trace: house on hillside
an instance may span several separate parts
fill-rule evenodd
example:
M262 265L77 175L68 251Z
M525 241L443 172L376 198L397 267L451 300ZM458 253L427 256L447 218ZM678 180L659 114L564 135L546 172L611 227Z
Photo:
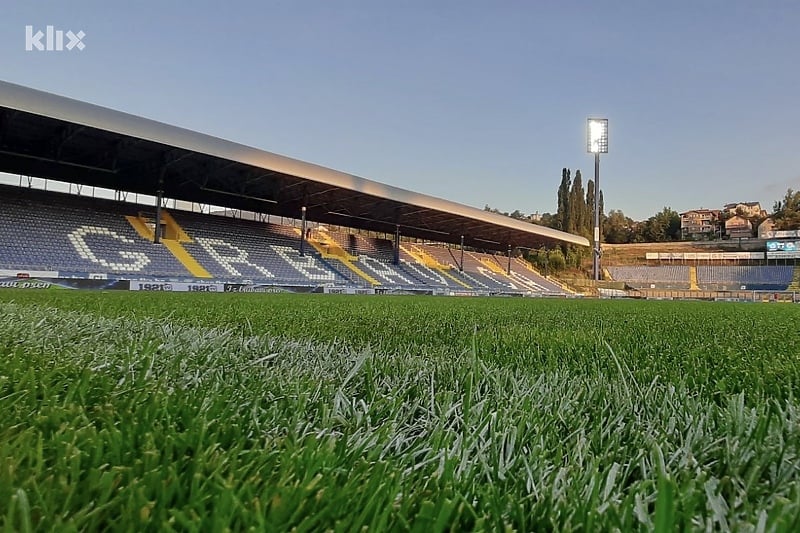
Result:
M718 231L721 211L714 209L705 209L701 208L680 213L681 225L681 239L688 240L711 239Z
M725 221L725 233L727 237L732 239L741 238L750 238L752 235L752 224L748 219L738 215L735 215Z
M771 238L770 233L774 230L775 226L774 220L770 217L765 219L758 227L758 239L766 239Z
M768 213L761 207L760 202L741 202L739 203L733 203L725 204L722 210L724 214L732 216L739 215L748 218L761 218L766 217Z

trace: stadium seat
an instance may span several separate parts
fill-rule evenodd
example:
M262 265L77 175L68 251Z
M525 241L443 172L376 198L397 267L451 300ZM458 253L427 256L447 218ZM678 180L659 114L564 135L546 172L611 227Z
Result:
M702 288L710 290L739 290L743 287L747 290L786 290L793 278L793 267L781 265L732 265L724 266L707 265L697 267L698 283Z
M613 279L617 281L623 281L632 287L641 288L648 288L654 284L656 288L689 290L690 286L689 266L683 265L662 265L660 266L610 266L607 268Z
M190 279L191 275L167 249L144 240L136 233L124 217L136 211L136 206L83 197L3 186L0 196L0 269L11 269L56 271L63 277L87 277L100 274L110 277Z

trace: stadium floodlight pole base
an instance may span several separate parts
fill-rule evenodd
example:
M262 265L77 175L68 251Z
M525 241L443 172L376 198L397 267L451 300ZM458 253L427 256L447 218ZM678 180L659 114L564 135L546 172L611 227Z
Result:
M593 275L595 281L600 281L600 224L599 201L600 196L599 175L599 170L600 154L598 151L595 155L595 159L594 204L594 242L593 265Z

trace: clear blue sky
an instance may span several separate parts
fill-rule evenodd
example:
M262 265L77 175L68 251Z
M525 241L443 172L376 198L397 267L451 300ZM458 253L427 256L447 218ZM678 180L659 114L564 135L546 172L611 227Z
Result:
M398 186L479 207L489 204L506 211L554 212L561 167L581 169L585 180L593 174L592 157L585 153L585 117L604 116L610 120L610 153L601 158L601 178L607 207L641 220L667 205L679 211L740 201L759 201L769 209L788 187L800 188L800 5L797 1L587 2L527 1L303 1L223 2L38 0L6 2L0 18L0 78L204 132ZM25 25L86 32L82 52L25 52Z

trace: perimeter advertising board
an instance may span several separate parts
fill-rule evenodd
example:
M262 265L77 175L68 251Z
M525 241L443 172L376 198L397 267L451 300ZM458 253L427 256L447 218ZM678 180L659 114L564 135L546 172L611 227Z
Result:
M224 292L249 293L318 293L323 292L323 287L301 286L281 286L253 283L226 283L224 286Z
M175 282L139 281L130 281L130 291L180 292L225 292L225 285L220 283L197 283Z
M768 259L795 259L800 258L800 241L767 241L766 246L767 252L766 254Z
M344 287L324 287L324 293L327 294L375 294L375 290L372 288L366 288Z
M106 280L70 278L28 278L14 277L0 277L0 288L33 289L82 289L105 290L129 290L129 282L126 280Z
M768 239L791 239L800 238L800 230L775 230L771 231L764 232L764 237Z

